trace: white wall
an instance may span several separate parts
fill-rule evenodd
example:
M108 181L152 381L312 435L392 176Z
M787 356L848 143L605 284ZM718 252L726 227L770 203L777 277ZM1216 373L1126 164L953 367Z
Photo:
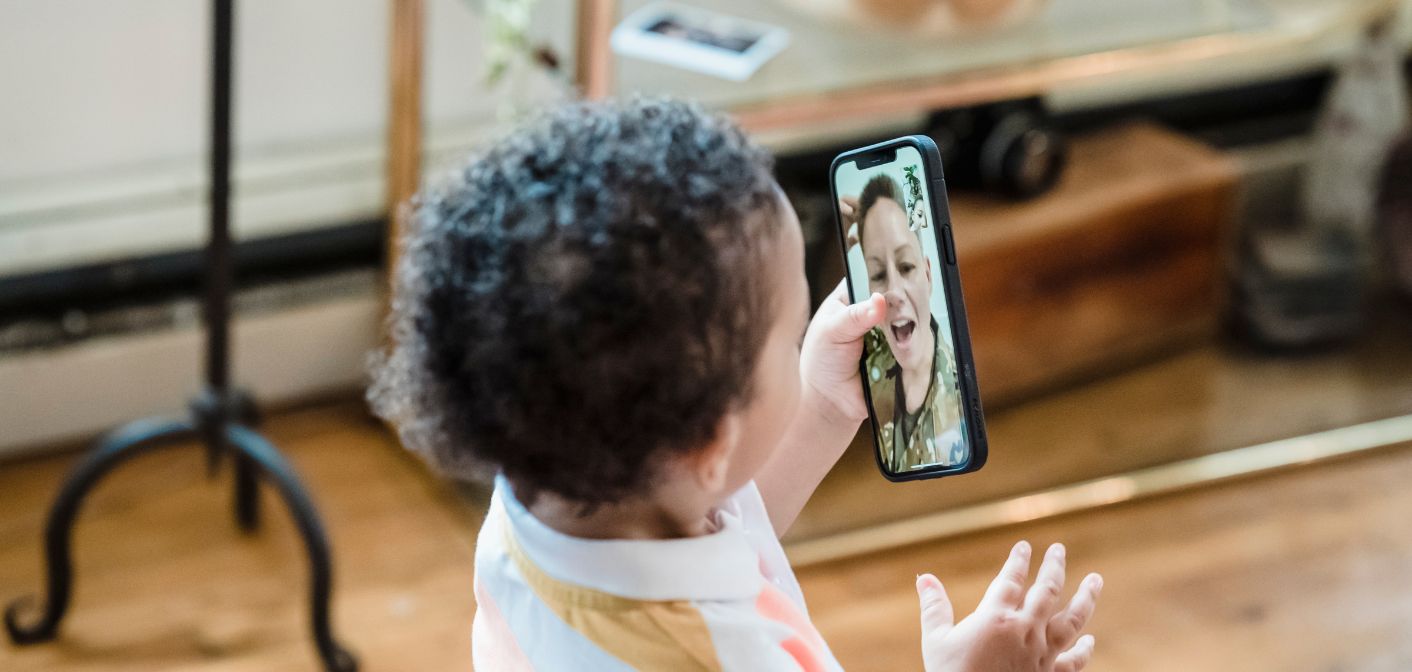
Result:
M198 244L202 238L208 87L209 2L198 0L0 0L0 276L78 262L95 261ZM374 215L381 210L383 149L387 112L387 51L390 4L387 0L242 0L237 4L236 127L237 145L235 224L237 235L255 236ZM482 87L481 22L463 0L428 0L424 92L428 150L456 152L491 131L502 100ZM573 2L544 0L539 29L563 46L568 43ZM530 99L551 94L552 86L532 75L528 88Z

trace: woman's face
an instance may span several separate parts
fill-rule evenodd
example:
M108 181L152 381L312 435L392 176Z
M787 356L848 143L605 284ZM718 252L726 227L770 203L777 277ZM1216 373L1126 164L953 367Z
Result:
M870 290L882 294L887 302L887 317L881 327L892 353L904 370L913 371L930 368L935 350L934 335L930 327L930 304L931 282L929 261L923 255L920 240L908 229L908 218L901 205L890 199L877 200L868 211L863 225L862 248L867 266Z

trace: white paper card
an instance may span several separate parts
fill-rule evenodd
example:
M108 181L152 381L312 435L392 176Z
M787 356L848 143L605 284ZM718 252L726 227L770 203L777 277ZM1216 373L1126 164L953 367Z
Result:
M625 18L613 31L611 44L614 50L623 55L662 63L735 81L745 81L766 62L787 46L789 38L788 32L776 26L725 15L700 8L668 2L658 2L647 5Z

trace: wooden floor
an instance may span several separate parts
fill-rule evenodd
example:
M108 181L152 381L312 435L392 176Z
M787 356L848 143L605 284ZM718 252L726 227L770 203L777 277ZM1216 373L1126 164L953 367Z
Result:
M306 580L301 547L281 510L256 537L239 537L229 511L229 482L206 483L201 451L176 449L139 458L111 476L88 504L76 540L78 585L74 604L58 643L18 649L0 643L0 670L197 670L248 671L316 669L314 652L306 639ZM371 670L467 670L470 657L469 625L472 614L471 568L476 520L443 483L431 478L355 405L348 404L279 416L268 425L268 436L285 450L310 485L323 514L335 555L335 628ZM44 510L71 457L0 465L0 596L6 599L35 591L40 584L39 544ZM267 495L266 511L279 511Z
M970 610L1014 539L1024 537L1040 544L1061 539L1070 546L1074 573L1100 569L1108 582L1093 630L1100 640L1094 670L1412 670L1412 481L1412 445L1363 457L1220 487L807 569L800 575L815 620L847 668L863 670L919 670L913 575L925 570L942 577L960 609ZM190 670L230 672L315 669L313 652L305 637L305 585L299 549L284 514L273 515L264 531L248 539L236 535L227 512L228 484L205 482L199 451L177 449L143 458L116 473L88 505L77 538L79 579L75 603L58 642L19 649L0 643L0 670ZM312 485L330 530L337 563L336 626L342 638L361 656L367 670L463 670L469 668L472 552L478 517L450 487L430 477L352 403L284 414L267 428ZM0 464L0 599L31 593L40 585L39 545L43 509L73 457Z

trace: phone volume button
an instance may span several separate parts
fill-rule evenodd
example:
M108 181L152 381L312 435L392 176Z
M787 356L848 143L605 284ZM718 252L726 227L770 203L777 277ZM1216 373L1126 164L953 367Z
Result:
M952 227L948 225L943 227L945 250L946 257L949 264L954 265L957 263L954 240L952 234Z

